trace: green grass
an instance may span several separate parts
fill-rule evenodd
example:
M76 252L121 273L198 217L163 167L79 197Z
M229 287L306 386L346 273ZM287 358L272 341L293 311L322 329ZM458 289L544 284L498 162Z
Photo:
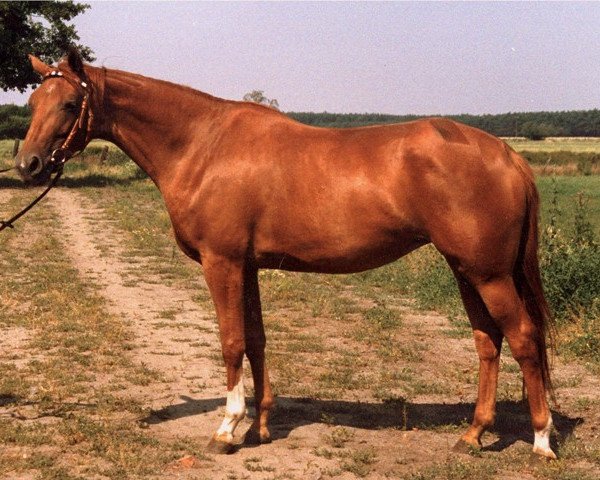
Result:
M547 225L550 221L550 212L553 207L552 202L555 197L559 211L557 219L559 228L572 233L574 226L574 219L578 194L582 193L587 201L588 219L593 226L596 235L600 238L600 176L578 176L576 177L538 177L536 182L541 199L541 226Z
M350 472L360 478L366 477L372 470L373 466L377 461L377 455L373 447L367 447L353 450L345 457L341 463L342 470Z
M456 459L453 458L444 463L441 463L421 469L417 472L406 477L407 480L464 480L474 479L483 480L490 480L495 478L499 468L493 463L480 461L480 459L472 460L468 460L460 458Z
M593 152L600 153L600 138L548 138L544 140L538 141L523 139L506 138L507 143L518 152L524 151L541 152L569 151L572 152Z

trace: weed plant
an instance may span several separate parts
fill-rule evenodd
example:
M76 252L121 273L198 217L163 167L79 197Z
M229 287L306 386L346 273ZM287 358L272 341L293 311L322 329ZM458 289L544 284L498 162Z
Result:
M550 220L543 233L540 251L540 259L543 281L548 301L555 316L559 333L563 338L562 348L567 353L591 361L600 366L600 244L589 219L588 200L582 193L577 194L571 234L565 234L557 225L557 220L561 215L555 190L551 201Z

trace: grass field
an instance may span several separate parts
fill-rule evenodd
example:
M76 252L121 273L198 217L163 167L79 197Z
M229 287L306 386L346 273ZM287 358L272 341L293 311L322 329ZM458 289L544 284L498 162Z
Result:
M541 141L535 141L522 138L506 138L507 143L518 152L523 151L543 152L568 151L577 153L582 152L591 152L600 153L600 138L572 138L552 137Z
M573 221L577 204L577 199L582 196L589 219L593 226L598 238L600 238L600 175L592 176L542 176L537 179L537 185L542 202L541 217L541 224L546 226L549 222L549 218L553 205L553 199L556 199L556 206L560 213L558 219L560 228L571 232L575 226Z
M476 358L472 351L462 353L471 336L451 275L433 248L423 248L401 261L363 274L331 276L265 271L260 278L269 343L268 354L277 394L284 399L291 397L320 406L308 421L327 425L320 443L309 452L315 462L329 462L321 478L369 478L385 467L388 478L439 480L522 478L591 480L600 468L600 440L587 430L583 441L574 434L559 439L560 462L532 467L527 462L530 445L522 443L497 454L487 451L465 458L432 461L409 471L405 457L395 457L395 447L377 452L355 433L382 413L377 404L396 409L398 419L378 428L385 433L455 438L464 428L471 411L456 407L457 413L448 421L444 404L463 401L466 391L476 395ZM221 461L202 454L202 446L191 436L165 442L136 425L149 411L142 398L122 399L121 392L163 382L152 370L129 359L128 353L137 349L131 327L107 313L106 300L99 295L98 287L83 278L60 252L64 235L58 224L59 210L40 205L20 222L19 230L0 237L1 265L6 273L0 282L0 330L26 336L27 350L10 350L1 360L0 405L12 407L16 416L0 416L0 474L9 479L15 472L30 477L71 480L89 478L98 472L102 479L159 478L166 466L184 454L193 454L211 469ZM91 149L85 162L75 160L67 165L63 185L87 198L98 209L92 218L110 220L131 270L124 273L132 285L151 275L177 289L187 289L199 277L199 269L176 249L159 192L134 164L114 155L103 166L97 163L98 149ZM568 413L557 415L558 424L570 424L580 417L592 423L599 417L600 403L593 391L584 389L588 380L598 373L600 362L591 356L586 346L599 344L598 331L573 322L561 331L560 361L574 361L565 375L558 375L558 387L571 393ZM542 231L553 216L557 226L570 237L576 226L578 192L585 192L587 220L600 235L600 177L596 176L540 177L538 183L542 200ZM502 363L502 384L498 393L502 412L511 420L498 426L498 435L508 435L516 425L528 432L529 422L520 405L520 375L513 360ZM258 452L249 452L240 463L244 472L217 478L296 478L271 466ZM32 198L34 190L11 188L2 212L14 212ZM437 349L448 348L467 363L453 365L437 355ZM300 415L297 405L283 404L279 420ZM283 457L302 449L302 438L286 442ZM212 310L206 290L195 291L196 302ZM0 157L7 165L12 144L0 141ZM450 315L450 322L445 322L421 309L439 310ZM0 186L20 187L13 175ZM177 312L163 311L164 323L170 322ZM334 400L343 398L349 406L341 408ZM212 478L201 469L194 478ZM375 407L361 407L361 402L377 402ZM576 376L567 373L585 364ZM428 342L432 335L437 337L438 345ZM355 419L336 427L348 416Z

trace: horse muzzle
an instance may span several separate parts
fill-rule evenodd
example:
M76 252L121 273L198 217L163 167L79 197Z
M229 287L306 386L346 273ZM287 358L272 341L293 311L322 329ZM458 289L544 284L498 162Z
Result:
M46 183L54 170L54 164L51 160L52 156L45 159L40 155L36 153L25 155L19 154L16 158L15 166L19 174L25 183L29 185L41 185Z

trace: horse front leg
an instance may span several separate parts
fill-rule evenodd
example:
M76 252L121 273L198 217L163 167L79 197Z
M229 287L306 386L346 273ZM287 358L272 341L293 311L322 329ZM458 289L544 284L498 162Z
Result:
M207 254L203 258L204 275L212 297L216 310L223 356L226 368L227 386L227 399L224 417L220 426L214 434L208 446L208 450L214 453L230 453L234 451L233 435L236 427L244 417L246 412L242 362L245 348L244 308L243 293L244 289L243 262L239 262L215 255Z
M271 439L268 427L268 415L273 406L274 401L265 360L265 350L266 340L262 315L258 279L258 272L256 268L248 268L245 272L244 290L246 345L246 354L250 362L254 383L256 418L246 435L245 442L251 444L269 443Z

